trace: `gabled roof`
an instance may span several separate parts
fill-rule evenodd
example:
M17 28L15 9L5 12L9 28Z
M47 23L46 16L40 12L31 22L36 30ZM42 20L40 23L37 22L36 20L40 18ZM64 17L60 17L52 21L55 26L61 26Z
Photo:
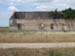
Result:
M10 19L48 19L49 17L49 12L43 11L36 11L34 12L14 12Z

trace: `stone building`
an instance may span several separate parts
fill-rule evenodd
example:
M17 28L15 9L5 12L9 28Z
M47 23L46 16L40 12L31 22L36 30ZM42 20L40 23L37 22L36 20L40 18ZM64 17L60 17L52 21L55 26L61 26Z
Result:
M14 12L12 16L10 18L9 22L9 26L10 30L21 31L65 31L63 30L70 31L75 31L75 20L65 19L57 19L59 18L53 19L53 18L49 16L49 12L45 11L46 12L40 11L36 12Z

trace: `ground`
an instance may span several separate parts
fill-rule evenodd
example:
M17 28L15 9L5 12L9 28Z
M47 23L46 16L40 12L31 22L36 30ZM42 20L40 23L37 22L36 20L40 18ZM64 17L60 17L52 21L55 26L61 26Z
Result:
M7 31L9 32L0 32L0 43L7 43L5 42L10 43L44 43L57 42L75 42L75 32L11 32Z
M75 47L74 49L75 45L75 32L41 32L43 31L39 32L19 32L5 31L1 31L0 34L0 56L75 56ZM26 46L27 47L23 47L24 46L22 45ZM16 45L13 44L16 43ZM18 47L21 46L22 46L22 47ZM32 45L33 44L35 45ZM13 48L10 48L11 47ZM29 47L31 48L28 48ZM40 48L41 47L43 48Z
M37 49L32 48L34 49L21 48L12 48L10 49L0 49L0 56L75 56L75 48L61 48L57 49L59 48L54 49L53 47L53 49L49 48L45 48Z

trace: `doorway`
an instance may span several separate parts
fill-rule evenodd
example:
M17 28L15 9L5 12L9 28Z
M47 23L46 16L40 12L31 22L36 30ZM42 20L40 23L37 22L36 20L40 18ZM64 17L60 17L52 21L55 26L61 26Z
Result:
M21 24L17 24L18 29L21 30L21 26L23 26Z

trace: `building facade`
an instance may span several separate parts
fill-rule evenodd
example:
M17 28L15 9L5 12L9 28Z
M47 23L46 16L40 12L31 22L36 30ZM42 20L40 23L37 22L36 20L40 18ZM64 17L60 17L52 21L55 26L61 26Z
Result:
M10 30L17 31L75 31L75 20L65 19L61 19L63 18L57 19L59 18L53 19L53 18L49 16L49 12L14 12L9 21L9 26Z

